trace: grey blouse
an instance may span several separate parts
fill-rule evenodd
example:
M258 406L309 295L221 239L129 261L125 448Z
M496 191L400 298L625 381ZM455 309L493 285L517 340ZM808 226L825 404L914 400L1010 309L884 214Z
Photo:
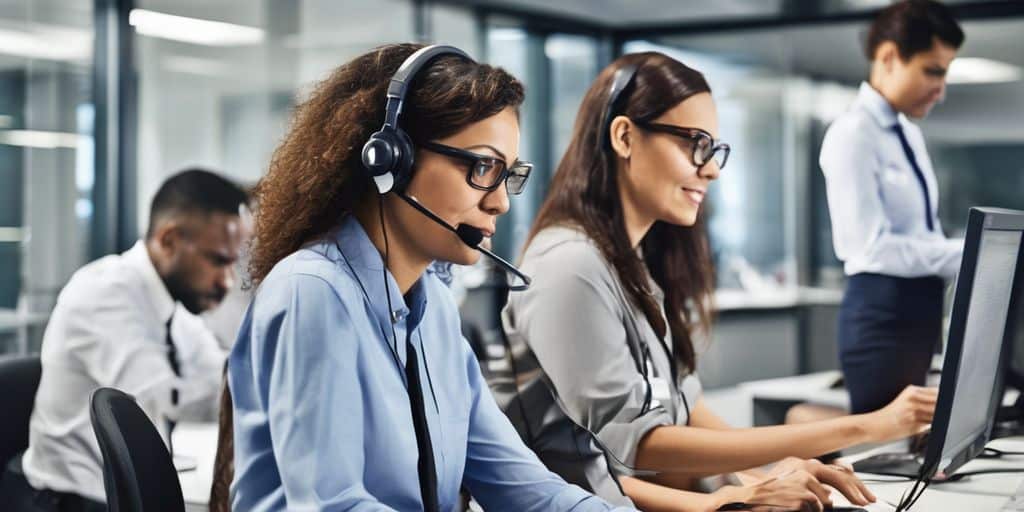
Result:
M643 473L628 470L634 465L638 443L654 426L687 424L690 409L701 395L701 384L695 375L680 376L678 386L671 386L671 336L661 342L638 306L632 304L612 268L593 241L580 231L566 227L552 227L539 232L526 251L521 268L534 279L529 290L511 293L502 318L511 353L510 371L491 374L492 392L521 435L552 471L612 502L628 503L611 474ZM659 305L663 302L663 292L651 281L651 288ZM637 364L645 360L649 379L644 378ZM600 443L594 442L587 430L595 433ZM512 374L518 375L518 383L513 383Z

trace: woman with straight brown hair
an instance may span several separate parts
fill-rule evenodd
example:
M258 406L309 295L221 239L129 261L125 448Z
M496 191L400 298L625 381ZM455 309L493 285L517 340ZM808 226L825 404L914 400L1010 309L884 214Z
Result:
M520 193L531 166L519 160L518 108L524 96L522 85L505 71L474 61L455 47L392 45L375 49L339 67L297 108L291 129L274 154L270 168L255 190L258 208L249 273L257 288L228 362L225 419L218 468L233 471L229 507L239 511L300 510L453 510L459 507L462 486L489 510L609 510L611 506L547 471L521 441L490 396L470 347L462 340L457 308L444 284L428 268L434 259L468 265L480 258L476 243L493 233L497 217L509 210L509 194ZM224 481L214 486L215 510L226 509ZM469 231L480 237L467 242Z
M503 409L544 463L567 479L604 496L625 492L643 510L712 510L728 502L764 503L793 508L831 503L825 484L834 486L856 505L875 499L847 467L803 460L863 442L893 439L916 432L929 423L935 398L912 389L884 409L874 413L800 425L733 430L706 406L696 372L695 334L708 331L712 312L713 270L701 206L709 188L727 162L730 147L718 139L718 118L708 84L700 73L661 53L624 55L602 71L582 101L573 136L530 233L522 261L523 270L535 277L531 289L511 295L503 315L514 379L491 383ZM747 487L726 487L710 495L687 493L696 477L745 470L780 461L771 474L755 472L741 476ZM636 475L613 480L619 473Z

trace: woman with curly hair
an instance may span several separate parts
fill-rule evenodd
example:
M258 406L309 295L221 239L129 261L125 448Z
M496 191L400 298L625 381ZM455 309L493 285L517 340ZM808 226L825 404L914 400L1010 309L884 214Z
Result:
M249 272L257 289L228 362L228 381L234 422L222 425L222 447L233 443L233 462L222 453L218 468L234 468L229 500L233 510L453 510L463 486L489 510L607 510L611 506L548 472L523 443L491 397L469 346L462 340L457 308L446 288L428 268L434 259L472 265L480 254L441 223L491 236L498 216L509 210L508 194L520 193L530 166L517 160L519 143L518 109L524 94L522 85L505 71L473 61L457 50L404 44L381 47L338 67L297 110L292 124L255 193L259 205ZM223 479L212 505L225 509Z

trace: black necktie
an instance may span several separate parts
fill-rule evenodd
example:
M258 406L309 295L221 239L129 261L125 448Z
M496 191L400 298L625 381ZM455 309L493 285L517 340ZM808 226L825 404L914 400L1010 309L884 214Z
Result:
M171 325L173 318L173 311L171 316L166 323L166 339L169 362L172 370L176 376L181 377L180 368L171 332ZM169 453L173 456L172 434L176 424L173 420L167 419L168 436L167 440ZM171 391L171 402L175 407L178 403L178 391L175 383Z
M925 214L926 224L929 231L934 231L933 218L931 207L930 196L924 175L919 166L909 143L900 124L896 124L892 128L897 134L905 154L913 169L923 192L925 205Z
M407 337L407 361L405 369L408 386L408 392L419 453L418 464L419 481L424 510L430 512L440 511L437 493L437 481L434 458L424 404L423 391L419 375L417 352L411 341L411 329Z

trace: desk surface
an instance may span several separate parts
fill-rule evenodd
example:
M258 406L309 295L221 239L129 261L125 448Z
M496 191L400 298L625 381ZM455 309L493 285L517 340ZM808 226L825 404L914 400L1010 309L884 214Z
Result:
M173 435L173 442L176 454L196 459L196 469L179 473L179 478L187 508L191 510L206 510L208 505L210 490L213 479L213 468L216 451L218 426L214 423L177 423Z
M749 392L753 399L781 400L805 402L831 406L849 410L849 395L843 387L833 389L829 387L842 375L839 371L826 371L811 374L746 382L739 384L739 388Z
M734 289L720 289L715 291L715 306L720 311L747 310L766 310L792 308L800 306L823 305L838 306L842 301L843 289L800 287L780 287L775 289L770 289L757 292Z
M0 332L15 331L20 328L38 325L44 325L48 319L49 314L37 313L27 313L8 308L0 308Z
M933 485L923 495L911 511L968 511L973 512L1000 511L1014 493L1024 482L1024 472L973 476L962 481ZM179 423L174 432L174 444L179 454L195 458L197 463L196 470L178 473L188 510L206 510L212 478L217 438L217 425L210 423ZM892 511L895 507L885 502L896 503L912 483L873 475L861 474L875 494L880 498L878 502L866 508L870 511ZM1024 456L1009 456L998 460L993 459L975 460L964 466L960 471L970 471L999 468L1024 468ZM1024 451L1024 436L993 441L991 447L1008 451ZM850 461L891 448L881 447L849 458Z
M910 511L969 511L974 512L1001 511L1024 482L1024 471L1017 473L979 475L968 477L961 481L931 485ZM904 492L912 486L912 482L869 474L858 474L880 500L866 508L870 511L892 511ZM1024 469L1024 456L1008 456L1001 459L975 459L958 470L964 472L991 469ZM1024 451L1024 436L997 440L990 443L990 447L1010 451ZM850 462L877 453L894 450L891 446L878 448L844 459Z

